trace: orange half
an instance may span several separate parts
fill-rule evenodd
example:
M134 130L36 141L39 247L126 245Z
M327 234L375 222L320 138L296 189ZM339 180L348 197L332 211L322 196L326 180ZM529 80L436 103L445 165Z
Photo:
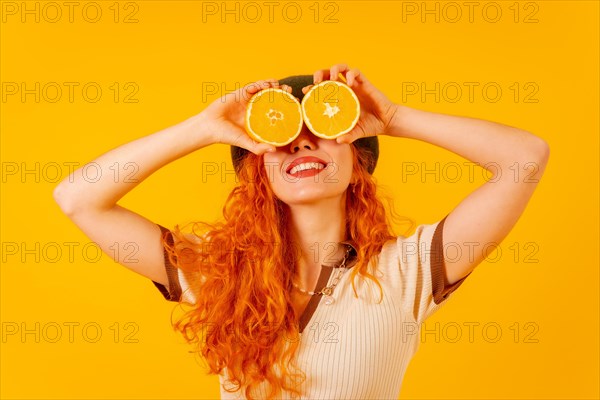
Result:
M246 129L248 133L254 140L276 146L283 146L292 142L301 132L303 123L301 105L298 99L283 89L275 88L270 88L259 91L250 100L246 110Z
M327 139L334 139L352 130L358 121L360 114L360 104L356 95L348 85L338 81L323 81L310 89L306 94L301 103L304 121L311 132L319 137Z

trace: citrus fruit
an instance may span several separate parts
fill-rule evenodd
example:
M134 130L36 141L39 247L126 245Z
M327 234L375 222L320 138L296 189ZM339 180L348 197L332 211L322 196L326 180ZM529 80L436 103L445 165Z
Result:
M301 103L304 122L312 133L319 137L329 139L333 139L346 133L353 129L359 119L360 111L360 104L356 95L348 85L338 81L325 81L313 86L305 95Z
M298 99L283 89L275 88L268 88L257 92L249 101L246 111L246 129L249 135L257 141L271 144L275 146L283 146L293 141L301 132L303 123L301 107L300 103Z

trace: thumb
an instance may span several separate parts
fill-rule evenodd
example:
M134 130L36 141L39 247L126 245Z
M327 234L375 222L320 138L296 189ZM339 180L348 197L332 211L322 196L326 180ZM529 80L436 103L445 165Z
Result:
M244 132L244 134L239 138L237 146L242 147L251 152L257 155L259 155L276 150L276 147L270 144L256 141L254 140Z
M258 155L260 155L268 152L272 152L276 151L276 147L270 144L253 141L253 148L249 150Z
M349 144L353 142L354 140L358 139L357 135L356 135L352 133L347 133L336 138L336 142L339 144L344 144L348 143Z

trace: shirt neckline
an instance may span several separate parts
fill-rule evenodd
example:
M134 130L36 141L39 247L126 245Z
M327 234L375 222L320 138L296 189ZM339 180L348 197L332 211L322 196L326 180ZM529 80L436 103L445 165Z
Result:
M299 318L299 333L301 334L312 318L321 302L323 295L313 295ZM338 267L342 260L339 260L336 264L330 265L322 264L320 274L315 287L313 291L317 292L326 287L335 267ZM357 255L356 244L351 240L347 240L339 243L350 245L352 250L345 266L347 270L351 269L357 262Z

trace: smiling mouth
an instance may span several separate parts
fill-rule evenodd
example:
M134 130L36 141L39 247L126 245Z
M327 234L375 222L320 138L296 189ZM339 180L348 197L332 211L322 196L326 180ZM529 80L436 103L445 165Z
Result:
M287 174L293 177L300 177L311 176L315 175L319 173L326 168L325 164L318 162L309 162L307 163L303 163L295 166L288 171L287 170Z

